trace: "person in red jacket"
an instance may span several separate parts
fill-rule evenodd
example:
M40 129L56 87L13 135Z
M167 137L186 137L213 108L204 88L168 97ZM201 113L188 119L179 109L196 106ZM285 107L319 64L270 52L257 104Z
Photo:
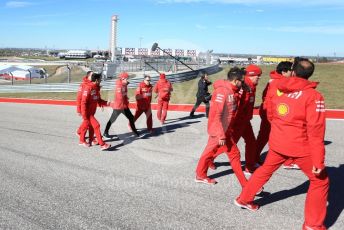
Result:
M89 71L85 74L87 75L83 77L82 82L79 86L77 93L76 104L77 102L77 113L80 117L81 115L81 100L83 91L85 86L90 82L91 82L91 77L93 73L93 71ZM81 123L80 125L76 133L77 133L78 136L80 136L81 130Z
M271 71L270 75L270 79L265 88L263 92L262 99L262 103L260 107L259 112L261 118L260 129L257 138L257 157L256 162L260 162L260 155L263 149L267 143L269 138L270 130L270 123L267 117L266 110L267 104L269 104L273 95L277 92L277 85L280 79L291 76L291 68L293 63L288 61L283 61L278 64L275 71ZM291 160L289 160L284 163L283 168L288 169L299 169L297 165Z
M141 82L136 90L135 96L137 101L136 106L136 111L134 117L134 122L140 117L143 112L146 114L147 120L146 119L147 124L147 128L150 133L154 132L153 131L153 127L152 114L151 106L152 92L153 87L150 83L151 79L149 75L145 75L144 78L143 82Z
M173 90L172 84L166 79L166 76L163 72L162 74L161 72L159 81L156 84L154 88L154 92L156 93L158 97L158 101L157 116L162 125L165 121L166 120L168 107L171 95L171 93Z
M81 104L81 113L83 120L80 136L80 140L79 144L88 147L90 146L93 140L93 135L94 137L93 130L94 130L98 143L102 149L100 150L105 150L111 147L111 145L105 143L102 139L100 129L100 125L94 116L96 112L98 105L103 106L108 104L107 102L101 99L100 94L100 89L101 75L99 74L93 73L91 77L91 81L84 87L82 95ZM85 139L85 135L90 125L93 129L89 129L89 143L86 143Z
M245 142L245 173L250 175L258 166L257 156L256 149L256 140L250 120L253 118L253 112L255 100L256 87L260 78L262 71L260 67L256 65L251 64L246 67L246 73L244 82L246 87L239 91L239 95L240 99L236 116L233 126L234 132L233 139L236 144L242 136Z
M247 181L242 171L240 159L240 153L233 139L233 132L232 125L235 113L236 113L237 105L235 94L241 87L243 79L244 71L236 67L230 69L227 75L227 80L217 80L214 84L214 91L212 96L208 122L208 136L209 134L208 142L199 160L196 170L196 176L195 181L197 182L209 184L217 184L216 180L208 177L207 172L208 168L216 154L226 152L233 170L242 186L245 186Z
M268 117L271 124L271 129L269 141L269 151L263 165L256 170L240 194L234 201L237 206L254 211L260 207L253 202L256 191L267 182L275 171L288 159L292 158L308 178L310 183L306 199L304 212L305 216L303 227L304 230L312 229L317 230L326 229L324 222L326 215L326 211L329 183L329 179L324 165L325 155L324 139L325 131L325 106L323 96L315 89L318 83L312 82L308 80L314 72L314 64L306 58L296 58L293 65L292 77L279 80L277 85L278 91L276 91L270 103L267 108Z
M107 138L112 138L109 134L109 130L113 122L114 123L115 122L119 115L123 113L127 118L129 121L131 130L139 137L139 134L135 126L134 119L134 117L129 108L129 100L127 94L127 85L129 84L128 79L129 75L125 72L123 72L119 74L118 79L116 82L115 89L114 101L112 105L113 111L104 131L103 136Z

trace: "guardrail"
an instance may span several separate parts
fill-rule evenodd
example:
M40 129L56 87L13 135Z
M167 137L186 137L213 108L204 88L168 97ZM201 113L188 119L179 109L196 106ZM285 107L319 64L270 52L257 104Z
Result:
M0 93L13 93L34 92L77 92L80 83L70 83L72 84L64 83L58 84L39 84L7 85L2 85L0 88ZM197 77L198 73L201 71L205 71L209 74L215 73L221 70L218 64L210 67L201 68L197 70L193 71L189 71L178 73L166 75L166 78L173 83L177 83L191 80ZM116 78L111 80L107 80L102 82L102 90L113 90L115 84ZM141 81L143 81L143 74L142 76L131 78L128 88L136 88ZM159 75L158 74L154 75L151 75L151 80L154 85L159 79Z

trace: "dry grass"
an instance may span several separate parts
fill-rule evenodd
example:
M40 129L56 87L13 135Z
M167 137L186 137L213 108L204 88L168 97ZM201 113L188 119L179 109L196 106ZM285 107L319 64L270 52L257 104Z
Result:
M326 108L337 109L344 109L344 81L341 79L344 72L344 65L336 64L317 64L315 72L310 80L315 81L319 81L320 83L317 89L325 96ZM174 90L172 94L171 103L193 104L195 101L195 97L197 90L198 78L190 81L182 83L177 83L173 85ZM55 99L61 99L74 100L76 96L76 93L13 93L11 94L0 94L0 97L36 98ZM263 74L257 89L256 102L257 107L261 102L261 94L265 86L269 79L269 74L276 66L273 65L269 66L262 66ZM213 82L218 79L225 79L228 71L230 67L225 67L223 70L210 76L210 80ZM113 91L102 91L102 97L106 100L113 100ZM129 93L130 100L134 100L134 90L130 88ZM67 76L63 76L58 78L60 79L65 78ZM83 76L84 73L80 72L79 75ZM212 92L212 87L209 88Z

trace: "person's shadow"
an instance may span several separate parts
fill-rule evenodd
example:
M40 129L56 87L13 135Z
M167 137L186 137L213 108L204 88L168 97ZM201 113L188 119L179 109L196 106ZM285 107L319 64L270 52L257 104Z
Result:
M152 137L159 136L168 133L175 132L176 129L183 128L187 127L195 123L201 122L199 121L187 121L187 122L172 124L166 124L166 122L163 126L154 128L154 132L152 133L144 133L141 139L148 139Z
M211 175L209 175L209 178L215 179L218 178L229 175L235 172L231 169L227 169L229 170L220 171L222 172L215 173ZM227 166L231 166L229 162L227 161L225 162L214 162L214 164L216 168L216 171L217 169L218 171L219 167ZM241 165L244 165L244 162L246 161L241 161Z
M338 218L341 214L344 208L344 198L343 200L344 190L343 178L344 172L344 164L342 164L338 167L328 167L326 168L330 181L327 211L327 215L325 221L325 225L328 229L335 224ZM269 195L269 196L258 199L254 201L261 206L263 206L287 198L305 193L307 193L309 185L309 181L308 180L296 187L288 190L283 190Z
M328 199L327 214L325 222L325 226L330 227L334 225L341 214L344 208L344 197L343 199L344 191L344 185L343 181L344 171L344 164L342 164L338 167L328 167L327 170L329 175L330 181L330 186Z
M110 138L103 141L106 142L111 143L112 146L108 149L105 151L114 151L121 147L127 145L136 140L143 139L149 139L156 136L162 135L168 133L175 132L176 129L183 128L190 126L192 124L200 122L201 121L188 121L190 122L186 122L168 125L164 125L161 127L154 128L154 132L150 133L145 131L140 131L140 137L136 137L135 133L129 132L130 133L117 134L118 138L115 138L115 135L110 135ZM114 146L115 142L114 144L115 140L116 142L120 141L120 143L116 143Z
M124 141L123 141L118 137L120 136L114 135L109 135L110 137L106 139L104 139L104 142L111 144L111 147L108 149L104 151L115 151L120 147L124 145Z
M186 120L190 120L200 118L205 117L205 114L197 114L192 117L188 115L183 117L171 119L166 120L165 123L165 124L169 124L177 122Z

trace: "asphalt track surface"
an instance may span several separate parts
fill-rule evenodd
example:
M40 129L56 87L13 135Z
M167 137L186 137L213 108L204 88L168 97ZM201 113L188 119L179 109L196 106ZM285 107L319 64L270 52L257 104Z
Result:
M240 186L229 165L226 157L222 155L216 159L217 170L208 172L220 182L216 186L211 186L194 182L196 164L207 140L206 129L206 119L203 115L189 120L187 112L169 112L166 124L162 127L157 122L155 112L153 117L156 130L154 135L145 135L139 139L134 137L128 130L126 118L122 114L110 129L112 134L118 134L121 140L108 142L115 146L109 151L100 151L99 145L88 148L79 146L75 131L81 120L75 113L75 107L68 106L0 103L0 229L186 229L301 229L305 196L308 186L306 177L299 171L279 169L265 186L264 197L256 197L261 207L256 213L238 208L232 203L240 191ZM327 156L326 161L331 182L326 225L331 229L344 230L344 187L343 183L344 169L344 141L343 120L327 120L326 145ZM98 110L97 115L103 129L112 111L108 108L103 112ZM145 133L144 114L137 122L137 126ZM259 117L255 117L253 121L255 132L258 128ZM243 150L243 142L239 141L239 148Z

